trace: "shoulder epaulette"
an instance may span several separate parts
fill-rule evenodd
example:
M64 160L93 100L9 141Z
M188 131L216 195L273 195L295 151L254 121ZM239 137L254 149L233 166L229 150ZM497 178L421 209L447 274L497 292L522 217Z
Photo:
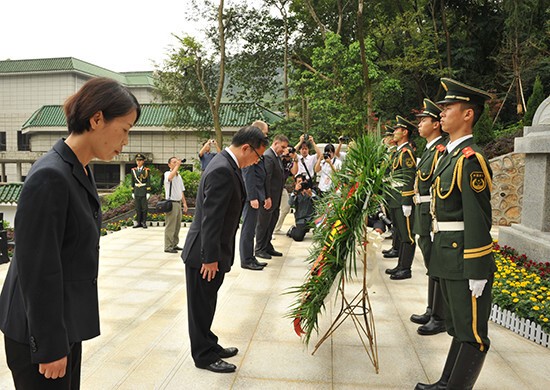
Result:
M439 152L443 153L445 151L446 147L444 145L440 144L438 144L437 146L436 144L436 148Z
M476 152L469 146L462 149L462 152L466 158L470 158L472 156L476 154Z

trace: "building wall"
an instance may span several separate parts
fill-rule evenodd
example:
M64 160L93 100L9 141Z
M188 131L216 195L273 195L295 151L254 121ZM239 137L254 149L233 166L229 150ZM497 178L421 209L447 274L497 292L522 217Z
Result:
M62 105L68 97L75 93L91 77L74 72L53 72L40 74L0 74L0 132L6 132L6 155L10 159L10 152L18 152L17 133L34 112L44 105ZM49 150L58 138L67 135L66 131L62 133L57 132L52 134L37 133L31 134L30 143L32 152L45 152ZM31 166L30 162L19 164L11 162L4 165L7 182L16 182L21 180L20 174L26 176ZM153 99L152 88L142 87L129 87L140 103L151 103Z

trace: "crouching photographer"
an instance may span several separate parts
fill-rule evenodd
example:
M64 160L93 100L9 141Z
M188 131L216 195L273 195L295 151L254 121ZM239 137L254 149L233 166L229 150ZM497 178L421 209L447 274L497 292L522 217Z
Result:
M295 226L291 227L287 234L291 238L296 241L303 241L305 235L310 229L310 224L313 220L314 216L314 201L317 195L312 191L311 182L306 179L304 174L300 174L295 177L296 182L294 190L290 195L288 203L295 208Z
M369 215L367 225L380 234L383 234L386 230L386 228L390 229L392 222L385 214L381 208L375 212L373 215Z

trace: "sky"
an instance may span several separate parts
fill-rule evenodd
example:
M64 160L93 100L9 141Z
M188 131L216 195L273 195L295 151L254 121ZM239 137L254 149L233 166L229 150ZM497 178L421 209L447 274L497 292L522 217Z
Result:
M190 0L48 0L13 0L3 2L0 6L0 60L5 60L65 57L73 57L116 72L154 70L154 63L160 64L166 58L169 47L178 43L172 34L181 35L185 33L193 34L201 28L201 22L190 22L191 16Z

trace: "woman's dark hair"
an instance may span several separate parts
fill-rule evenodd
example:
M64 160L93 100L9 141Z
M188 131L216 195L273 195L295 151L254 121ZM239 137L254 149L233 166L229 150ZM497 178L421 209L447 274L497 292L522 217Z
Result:
M137 112L136 123L139 119L141 111L140 106L136 98L128 89L112 79L99 77L91 79L82 86L79 91L67 99L64 105L64 110L67 120L69 134L81 134L90 129L90 118L96 113L101 111L106 122L128 114L133 110Z
M335 153L335 149L334 145L330 144L327 144L324 149L324 150L326 153L330 152Z

